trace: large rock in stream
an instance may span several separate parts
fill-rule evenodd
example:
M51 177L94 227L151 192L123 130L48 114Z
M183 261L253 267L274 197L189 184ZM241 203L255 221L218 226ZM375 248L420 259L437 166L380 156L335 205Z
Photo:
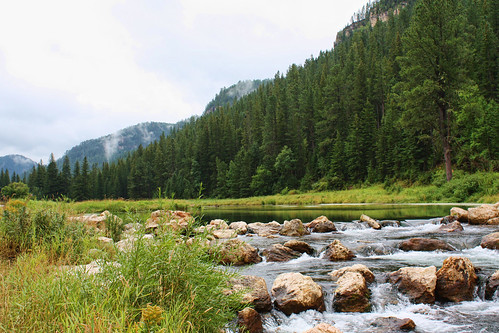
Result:
M372 228L378 230L382 228L382 226L375 220L368 216L364 214L362 214L360 218L360 221L365 222Z
M478 279L475 267L469 259L464 257L450 257L444 260L443 265L437 272L436 297L438 300L445 301L459 302L464 301L471 301L473 298Z
M499 217L499 203L494 204L496 205L486 204L482 205L478 207L470 208L468 210L468 219L470 224L488 224L488 221L493 219Z
M481 244L480 244L482 248L492 249L493 250L499 250L499 232L495 232L484 236L482 237Z
M219 246L220 254L220 263L226 265L233 264L231 265L239 266L249 264L258 263L262 261L262 258L258 254L258 250L249 244L241 240L236 238L237 239L232 239L216 244Z
M283 226L279 232L280 235L297 237L306 235L310 234L303 224L301 220L299 219L293 219L290 221L285 220Z
M261 316L258 312L251 308L245 308L238 312L238 325L242 332L249 333L262 333L264 332L263 328L263 324Z
M324 295L321 286L313 281L311 277L305 276L299 273L291 273L280 274L274 281L271 292L275 300L274 302L276 307L288 316L294 313L299 313L310 309L314 309L322 312L325 310Z
M401 319L394 317L379 317L375 321L371 323L372 329L368 332L373 333L397 333L411 331L415 329L416 325L412 319L408 318Z
M323 215L318 217L312 221L307 224L307 228L312 232L319 233L325 233L330 232L337 231L336 227L333 222L329 220L326 216Z
M437 272L435 265L428 267L404 267L394 272L389 274L388 278L391 283L397 285L399 291L407 295L412 302L419 303L427 303L431 304L435 302L435 295L437 279L436 271Z
M230 289L225 291L224 290L224 294L229 295L235 292L243 291L244 293L242 299L243 303L253 306L256 311L261 312L269 312L272 308L272 304L270 295L268 291L267 285L264 278L255 276L247 275L243 275L238 278L234 278L230 280Z
M400 243L399 248L404 251L433 251L437 250L446 251L451 251L455 250L454 248L442 240L425 238L411 238Z
M300 253L306 253L310 255L312 255L315 251L315 249L305 242L293 239L288 241L284 243L284 247L285 246L291 249Z
M293 259L300 257L301 253L281 244L272 244L269 248L264 250L263 254L268 262L286 262Z
M499 271L498 269L495 273L490 276L487 280L485 292L485 299L490 300L492 300L494 295L499 289Z
M324 256L326 258L332 261L337 261L350 260L354 258L355 257L354 253L342 244L339 240L335 239L331 244L327 246Z
M464 209L457 207L453 207L450 211L450 215L455 216L459 222L468 222L468 211Z
M363 276L367 283L371 283L374 282L375 278L374 274L368 268L368 267L362 264L355 264L355 265L344 267L340 269L333 271L329 274L331 277L333 281L337 281L341 276L348 272L354 272L359 273Z
M337 281L338 286L334 292L333 306L336 312L367 312L371 310L370 293L365 279L361 273L349 271L346 271Z
M267 223L257 222L251 223L247 225L248 232L256 234L261 237L268 237L274 235L279 234L279 232L282 228L282 225L275 221L274 221Z

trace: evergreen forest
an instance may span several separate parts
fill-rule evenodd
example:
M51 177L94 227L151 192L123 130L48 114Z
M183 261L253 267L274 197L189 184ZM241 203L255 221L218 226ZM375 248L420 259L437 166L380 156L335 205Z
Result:
M499 171L499 119L498 92L499 0L418 0L410 1L382 0L369 4L353 17L352 24L338 34L334 47L304 61L303 65L292 64L286 73L277 73L272 80L265 81L253 92L202 116L189 119L181 129L175 129L155 142L111 163L89 165L87 158L74 164L66 157L60 170L52 156L48 165L38 164L24 180L37 197L55 198L62 195L77 200L109 198L127 198L136 199L158 197L193 198L202 197L235 198L288 192L292 190L309 191L338 190L361 184L399 181L427 183L435 172L441 172L449 182L457 170L464 172ZM2 171L0 188L11 181Z

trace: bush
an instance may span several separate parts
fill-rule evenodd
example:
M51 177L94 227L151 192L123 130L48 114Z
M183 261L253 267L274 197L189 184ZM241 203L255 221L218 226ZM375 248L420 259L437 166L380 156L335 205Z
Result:
M1 193L3 197L10 199L19 198L26 198L29 194L29 189L27 185L23 183L19 182L15 182L5 186L1 189Z

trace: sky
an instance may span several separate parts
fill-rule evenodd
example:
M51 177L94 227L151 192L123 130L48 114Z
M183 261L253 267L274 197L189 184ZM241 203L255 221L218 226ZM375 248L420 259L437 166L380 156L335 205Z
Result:
M207 103L224 87L228 87L242 80L272 78L279 70L284 75L291 64L303 64L305 60L318 55L320 51L332 49L337 32L346 26L354 13L361 9L367 0L142 0L0 0L0 156L17 153L46 164L52 152L57 160L65 151L85 140L97 138L139 123L153 121L174 123L202 113Z

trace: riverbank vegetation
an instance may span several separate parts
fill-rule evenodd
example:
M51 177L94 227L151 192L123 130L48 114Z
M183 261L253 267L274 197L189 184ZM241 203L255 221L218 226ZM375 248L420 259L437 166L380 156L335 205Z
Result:
M225 295L222 291L227 288L227 282L234 274L217 266L216 251L206 251L204 237L198 236L187 242L188 236L166 231L156 236L154 243L139 237L129 251L116 251L115 247L98 240L99 231L67 217L73 213L67 204L50 202L31 202L11 200L0 211L0 332L214 332L228 325L242 305L239 294ZM134 214L127 214L122 223L145 223Z

